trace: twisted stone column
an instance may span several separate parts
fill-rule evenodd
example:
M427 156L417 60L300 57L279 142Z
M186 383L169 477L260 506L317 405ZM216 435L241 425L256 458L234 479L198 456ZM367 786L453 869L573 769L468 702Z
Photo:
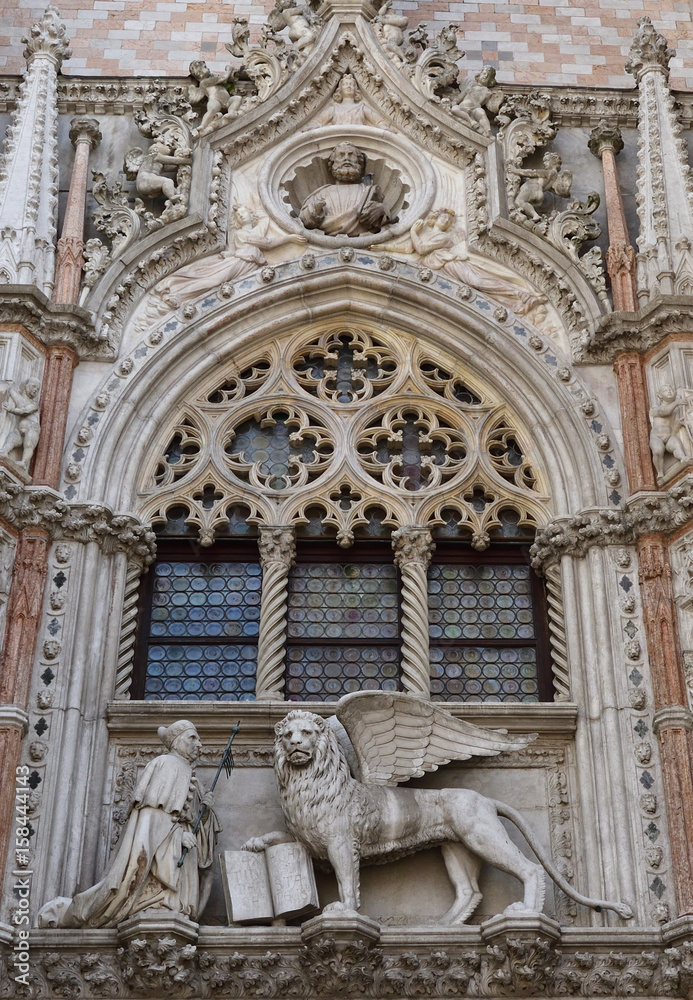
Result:
M52 297L54 302L74 304L78 302L83 264L84 234L84 222L90 151L98 145L102 137L97 119L89 118L74 118L71 123L69 136L75 148L75 154L61 237L57 246L57 262L54 288Z
M126 576L124 588L123 605L116 672L114 698L119 700L130 698L137 623L139 590L143 568L141 562L131 559L127 564Z
M287 619L288 576L295 559L295 532L292 526L260 526L258 543L260 552L260 561L263 569L256 683L256 699L283 699L284 671Z
M428 528L414 526L399 528L392 536L392 546L395 552L394 561L400 571L402 583L401 600L402 635L402 683L404 691L428 698L430 694L429 633L427 588L427 571L435 546Z

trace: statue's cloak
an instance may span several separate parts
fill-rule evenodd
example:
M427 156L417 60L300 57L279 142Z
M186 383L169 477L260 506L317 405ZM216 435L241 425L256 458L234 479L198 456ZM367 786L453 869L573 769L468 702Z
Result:
M369 232L369 228L361 223L360 214L372 199L379 200L377 196L377 187L371 183L348 183L340 184L330 183L319 188L307 198L300 212L300 219L307 228L316 228L311 212L319 201L324 201L326 205L324 218L318 227L327 235L336 235L357 236Z
M182 834L192 829L200 807L199 787L191 765L175 754L162 754L147 764L136 786L132 809L116 853L103 879L94 886L75 896L60 922L61 927L100 927L113 926L145 908L169 909L195 919L199 912L200 890L200 869L211 869L215 836L220 826L213 811L208 810L196 834L197 846L189 853L181 867L177 864L182 852Z

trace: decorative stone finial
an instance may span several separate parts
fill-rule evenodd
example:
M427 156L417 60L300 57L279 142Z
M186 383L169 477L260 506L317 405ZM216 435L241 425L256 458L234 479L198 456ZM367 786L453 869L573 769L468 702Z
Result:
M80 141L88 141L92 150L98 146L102 138L99 123L96 119L87 117L77 117L71 120L71 125L69 133L69 138L74 146Z
M653 25L649 17L643 17L638 22L638 28L629 55L629 59L625 66L625 71L635 76L637 82L647 70L656 70L661 71L668 76L670 59L675 56L676 50L668 48L667 40L658 31Z
M49 5L40 20L31 27L29 36L22 39L25 44L24 57L29 64L37 54L46 54L54 61L59 69L63 60L71 57L71 51L66 34L66 27L61 18L60 12L56 7Z
M605 149L611 149L615 156L625 147L620 129L616 126L603 119L602 119L595 128L591 131L589 139L588 146L592 154L600 158Z

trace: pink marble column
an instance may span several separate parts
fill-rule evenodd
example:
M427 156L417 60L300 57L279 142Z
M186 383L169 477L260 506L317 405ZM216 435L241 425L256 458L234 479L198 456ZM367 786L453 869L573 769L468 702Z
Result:
M84 234L84 222L90 151L100 143L101 135L98 122L91 118L76 118L71 121L70 138L76 148L62 232L57 245L57 264L52 298L54 302L74 304L78 302L83 264Z
M609 245L606 257L606 265L611 282L614 310L638 311L636 288L635 251L629 240L616 166L615 157L622 149L624 144L619 129L602 120L590 133L589 147L592 153L601 159L605 191L605 198L609 238Z

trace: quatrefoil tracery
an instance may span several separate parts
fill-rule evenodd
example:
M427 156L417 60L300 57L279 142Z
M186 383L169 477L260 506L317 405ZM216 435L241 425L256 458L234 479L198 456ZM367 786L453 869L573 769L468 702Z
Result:
M177 522L199 526L200 540L209 545L215 533L233 533L229 511L244 503L250 522L293 525L314 535L316 522L346 546L359 534L377 538L405 523L427 524L442 532L452 531L450 517L456 520L456 535L469 536L481 547L493 533L511 535L514 528L525 538L527 529L546 520L546 497L528 458L524 435L502 403L470 373L461 371L458 363L430 353L414 337L385 331L379 334L340 325L322 333L281 338L208 381L163 436L141 490L143 516L161 524L174 509Z

